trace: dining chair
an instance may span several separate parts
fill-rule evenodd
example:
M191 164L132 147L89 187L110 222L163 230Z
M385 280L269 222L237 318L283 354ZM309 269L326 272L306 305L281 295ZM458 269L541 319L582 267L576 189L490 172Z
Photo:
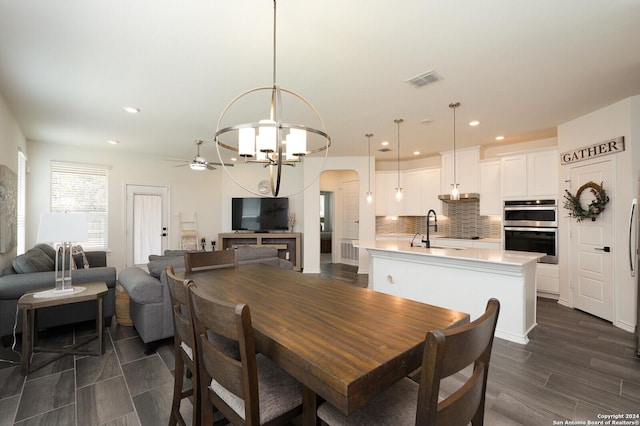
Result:
M224 267L238 267L237 250L231 249L232 250L212 251L188 251L184 253L184 260L186 273L189 273L202 270L214 269Z
M262 354L256 354L256 350L249 306L242 304L234 304L208 297L197 286L190 286L194 329L196 337L196 346L200 362L201 419L203 424L209 425L215 408L219 410L233 425L279 425L287 423L302 413L302 385ZM219 340L209 338L212 334L222 336L235 342L239 347L240 361L228 354L227 348L218 344Z
M166 270L168 286L170 294L174 327L174 342L175 364L174 384L172 404L169 426L175 426L178 422L181 426L187 424L180 412L180 405L182 399L192 396L193 408L192 425L200 425L199 409L200 411L198 377L198 358L195 349L194 333L191 318L189 295L188 287L194 284L192 280L183 280L176 276L173 267L169 266ZM192 383L191 389L183 390L184 370L185 365L190 374Z
M441 425L454 426L471 424L475 426L483 425L486 386L490 357L500 307L499 300L491 298L488 302L484 314L469 324L445 330L429 331L426 336L419 384L405 377L359 409L347 416L328 403L323 403L318 409L317 414L324 424L332 426L377 425ZM473 363L473 373L458 389L445 399L439 400L439 393L441 380L464 369Z

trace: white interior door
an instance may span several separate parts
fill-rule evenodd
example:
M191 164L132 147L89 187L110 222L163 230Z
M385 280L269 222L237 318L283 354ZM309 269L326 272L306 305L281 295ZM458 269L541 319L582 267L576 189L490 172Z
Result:
M341 199L338 208L338 212L340 219L340 232L339 247L340 263L358 265L358 249L352 246L352 241L359 239L359 199L358 195L359 187L359 181L345 181L341 182Z
M149 254L162 254L167 247L168 242L169 194L169 187L159 186L127 185L126 220L126 234L127 246L126 266L146 265Z
M574 307L609 321L613 321L613 267L615 254L612 250L614 234L613 229L614 203L610 202L594 222L588 219L581 222L571 219L569 251L570 263L570 277L573 303ZM611 198L613 187L611 181L611 161L605 161L593 164L571 168L571 187L570 192L575 195L579 188L587 182L602 183ZM588 188L582 193L580 200L583 208L587 207L594 197Z

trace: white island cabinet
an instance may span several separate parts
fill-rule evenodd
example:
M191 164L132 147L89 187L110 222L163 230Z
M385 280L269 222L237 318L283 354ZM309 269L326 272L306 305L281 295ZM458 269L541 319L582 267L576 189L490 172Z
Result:
M528 334L536 325L536 261L544 254L490 249L468 248L463 249L411 247L408 241L354 241L353 246L367 249L370 258L369 279L369 288L376 291L447 308L470 313L472 321L483 314L488 299L496 298L502 303L496 331L496 337L522 344L528 343Z

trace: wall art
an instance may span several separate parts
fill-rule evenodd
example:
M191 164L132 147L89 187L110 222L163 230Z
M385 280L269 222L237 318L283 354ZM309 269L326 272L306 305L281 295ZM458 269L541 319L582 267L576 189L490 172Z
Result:
M17 240L17 174L5 165L0 165L0 253L8 253L16 246Z

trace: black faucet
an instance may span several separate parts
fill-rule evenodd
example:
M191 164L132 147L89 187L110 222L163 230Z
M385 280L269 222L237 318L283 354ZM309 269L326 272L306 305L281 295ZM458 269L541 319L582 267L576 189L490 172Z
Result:
M434 220L434 232L438 232L437 225L437 217L436 212L432 209L430 209L427 214L427 224L426 228L427 228L426 240L422 238L422 242L425 243L425 248L430 248L430 237L429 239L430 220L431 214L433 214Z

